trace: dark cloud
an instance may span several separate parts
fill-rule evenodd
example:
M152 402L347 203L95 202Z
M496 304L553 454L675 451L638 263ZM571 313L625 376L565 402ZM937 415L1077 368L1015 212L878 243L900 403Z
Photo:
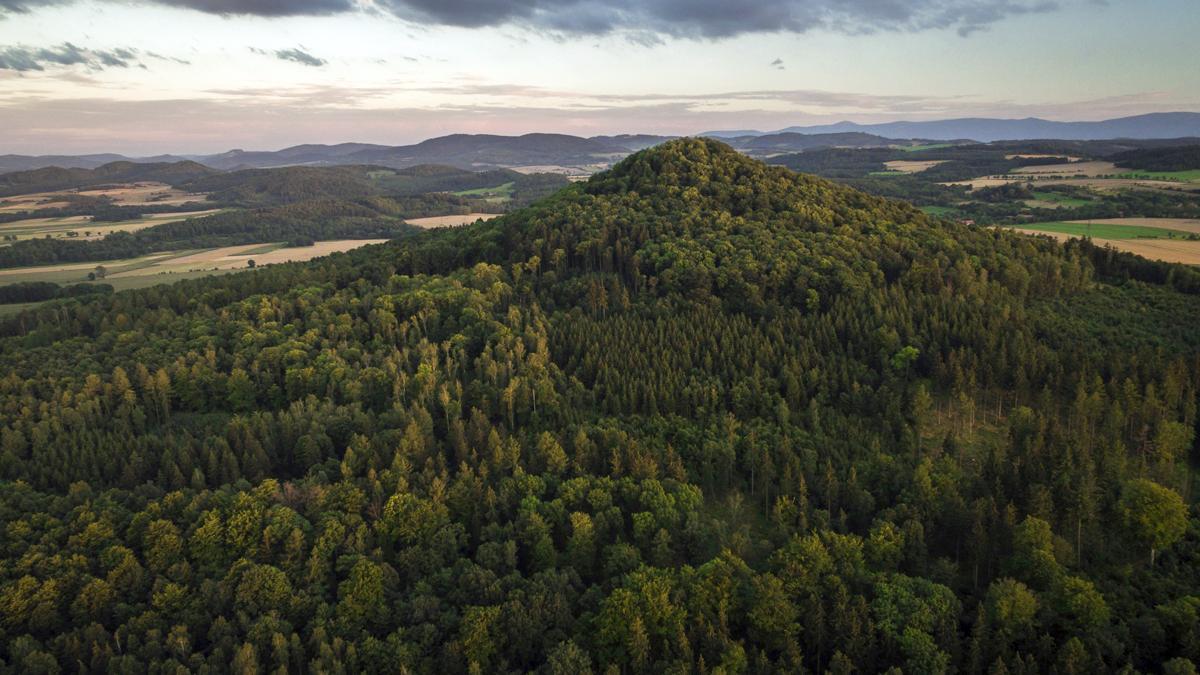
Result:
M11 70L19 72L42 71L51 66L71 66L82 65L91 69L145 67L140 63L138 50L122 48L108 50L96 50L81 48L68 42L56 47L38 48L18 46L0 48L0 70Z
M290 48L272 52L275 57L286 61L290 61L311 67L320 67L326 65L327 61L312 55L299 48Z
M226 15L248 15L270 17L308 15L329 15L349 12L357 7L353 0L150 0L158 4L191 9L211 14Z
M781 58L777 58L769 64L774 68L778 70L785 70L786 68L784 63Z
M602 34L631 30L687 38L724 38L746 33L773 32L801 33L819 29L856 34L887 30L916 31L937 28L954 28L964 35L1013 15L1048 11L1058 8L1054 0L743 0L735 2L727 0L376 0L379 4L403 18L429 23L468 27L515 24L569 34Z
M953 29L965 36L1011 16L1053 10L1059 6L1059 0L143 0L155 4L185 8L218 15L288 16L303 15L330 15L366 9L380 10L417 23L474 28L505 25L516 25L560 36L623 33L639 44L654 44L657 35L711 40L749 33L778 32L801 33L819 29L859 35L883 31L918 31L932 29ZM0 0L0 14L27 11L35 7L66 3L74 0ZM1098 0L1061 0L1094 4Z

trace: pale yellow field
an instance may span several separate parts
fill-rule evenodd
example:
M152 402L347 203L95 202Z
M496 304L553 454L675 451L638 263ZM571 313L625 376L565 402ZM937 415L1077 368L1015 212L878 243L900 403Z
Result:
M1005 157L1010 160L1019 158L1024 159L1040 159L1064 157L1064 155L1038 154L1010 154ZM1065 156L1068 161L1073 162L1078 161L1080 158L1072 156Z
M318 242L312 246L285 248L281 247L270 251L256 252L269 245L254 244L226 247L201 251L177 257L170 257L152 264L108 275L112 279L134 276L141 276L213 270L227 270L247 268L250 260L254 260L257 266L288 262L302 262L333 253L351 250L365 245L383 243L387 239L371 239L367 240L338 240Z
M1093 243L1100 246L1110 246L1119 251L1130 252L1152 260L1193 265L1200 265L1200 241L1157 239L1134 239L1112 240L1093 238ZM1064 242L1073 236L1063 233L1045 232L1013 227L1013 231L1034 235L1049 236Z
M526 166L510 167L513 170L523 174L546 173L551 173L562 174L566 176L570 179L574 179L578 177L585 178L596 172L604 170L608 168L610 164L599 163L578 167L569 167L557 165L530 165Z
M1077 176L1081 175L1091 177L1120 174L1129 171L1120 169L1110 162L1100 161L1087 161L1062 164L1023 167L1013 170L1013 174L1053 175L1062 176Z
M193 202L204 202L205 195L198 193L190 193L175 189L164 183L150 182L139 182L109 189L93 190L80 190L75 194L97 197L110 197L116 205L162 204L175 205Z
M473 223L479 220L489 220L501 214L471 213L473 214L440 216L412 219L406 219L406 223L417 227L426 228L435 228L459 226Z
M964 185L970 187L972 191L987 187L993 187L1013 183L1024 182L1014 178L978 178L973 180L946 182L940 183L941 185L952 186Z
M1121 218L1067 221L1068 222L1100 224L1112 224L1157 227L1191 233L1200 234L1200 219L1162 218L1146 218L1135 217L1131 218Z
M911 174L921 172L945 162L947 160L893 160L884 163L889 170Z
M35 194L5 197L0 200L0 213L22 211L29 211L39 209L61 208L69 206L68 202L62 200L60 194L50 193Z
M1180 191L1193 191L1199 189L1195 184L1183 184L1171 181L1132 179L1081 178L1077 179L1029 174L1025 177L986 177L963 181L945 182L940 184L949 186L958 185L968 185L972 190L1014 183L1033 182L1037 185L1058 185L1067 184L1092 188L1100 190L1113 190L1135 188Z

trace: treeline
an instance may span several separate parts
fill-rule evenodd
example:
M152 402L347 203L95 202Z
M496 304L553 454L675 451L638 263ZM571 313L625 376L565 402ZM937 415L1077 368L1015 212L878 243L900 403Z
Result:
M867 149L847 148L829 148L777 156L765 160L771 164L785 166L797 172L813 174L829 178L862 178L873 172L881 172L886 170L885 162L896 159L903 153L891 148L871 148Z
M510 170L470 171L447 166L422 165L406 169L394 169L366 166L322 167L288 167L244 170L213 175L187 183L184 189L209 193L210 201L254 207L278 205L321 198L350 199L372 196L388 196L396 198L410 198L432 193L448 193L495 187L512 184L513 202L523 206L568 184L566 178L555 174L524 174Z
M0 322L0 502L6 544L0 548L0 665L10 670L503 673L1193 672L1200 659L1200 519L1194 504L1200 299L1100 259L1090 248L928 219L911 207L746 159L716 141L667 142L530 208L472 227L427 233L305 264L180 283L27 311Z
M1200 195L1186 192L1173 192L1130 189L1108 192L1093 193L1083 188L1059 185L1038 187L1038 192L1048 192L1088 200L1083 204L1072 204L1049 207L1030 206L1026 201L1038 198L1027 184L1015 183L1009 185L984 188L970 193L974 201L967 203L955 202L954 207L960 217L973 219L982 224L1019 224L1023 222L1036 222L1138 217L1177 218L1200 218ZM1181 232L1180 238L1189 236Z
M188 182L184 187L189 191L209 193L208 199L217 203L232 204L248 207L267 207L317 199L353 199L379 194L360 167L313 167L295 166L266 169L251 169L215 174Z
M77 284L65 286L49 282L17 282L0 286L0 304L12 304L38 302L55 299L74 298L87 295L100 294L111 294L114 289L110 284Z
M1132 150L1114 155L1112 160L1116 166L1147 171L1162 171L1166 172L1200 170L1200 144L1180 147L1157 148Z

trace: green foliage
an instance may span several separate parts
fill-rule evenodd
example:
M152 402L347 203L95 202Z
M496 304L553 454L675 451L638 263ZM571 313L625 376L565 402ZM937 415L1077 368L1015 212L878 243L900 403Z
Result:
M1177 492L1146 479L1135 479L1125 485L1117 508L1123 525L1132 539L1150 550L1150 559L1152 565L1157 551L1171 546L1183 536L1188 526L1187 508Z
M633 156L613 169L534 206L485 223L418 235L309 263L53 303L0 321L0 668L22 671L369 672L1097 672L1185 667L1200 657L1200 529L1178 493L1135 477L1150 474L1171 485L1188 476L1200 385L1198 302L1179 267L1138 266L1091 250L929 219L914 208L752 161L715 142L683 139ZM1143 564L1147 545L1163 551L1154 566Z

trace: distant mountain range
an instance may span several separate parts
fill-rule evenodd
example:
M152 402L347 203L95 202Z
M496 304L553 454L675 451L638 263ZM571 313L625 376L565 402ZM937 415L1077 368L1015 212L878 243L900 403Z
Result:
M429 164L447 165L469 170L488 170L502 168L526 168L571 173L590 173L634 152L670 140L669 136L641 135L599 136L588 138L559 134L532 134L513 136L456 134L427 140L413 145L395 146L355 143L332 145L306 144L275 151L247 151L238 149L215 155L195 156L162 156L150 158L129 158L112 154L36 157L12 155L0 156L0 173L51 167L66 169L92 169L116 162L154 163L192 161L217 170L228 170L290 166L325 166L368 165L400 169ZM736 148L752 155L794 152L823 147L877 147L903 142L858 132L825 134L753 134L725 140Z
M752 132L741 130L707 132L701 135L726 139L746 136L785 133L818 134L841 133L867 133L890 138L916 138L942 141L967 139L983 142L1003 140L1053 139L1068 140L1145 139L1175 138L1200 136L1200 113L1190 112L1148 114L1101 121L1079 122L1059 122L1036 118L1014 119L968 118L916 122L904 121L875 124L859 124L849 121L826 125L806 126L793 126L774 132Z
M454 134L404 146L352 143L332 145L306 144L275 151L248 151L239 149L213 155L163 156L132 158L114 154L48 156L0 155L0 173L49 167L93 169L118 161L145 163L192 161L217 170L295 166L373 165L399 169L428 164L438 164L473 170L523 168L585 174L603 168L631 153L672 139L668 136L646 135L597 136L588 138L562 134L537 133L517 136ZM772 132L744 130L707 132L699 135L720 138L742 152L759 157L831 147L876 147L911 144L914 139L925 141L989 142L1003 140L1052 139L1080 141L1114 139L1168 139L1200 136L1200 113L1159 113L1095 122L1058 122L1034 118L1016 120L972 118L917 122L896 122L864 125L851 122L814 126L796 126Z

